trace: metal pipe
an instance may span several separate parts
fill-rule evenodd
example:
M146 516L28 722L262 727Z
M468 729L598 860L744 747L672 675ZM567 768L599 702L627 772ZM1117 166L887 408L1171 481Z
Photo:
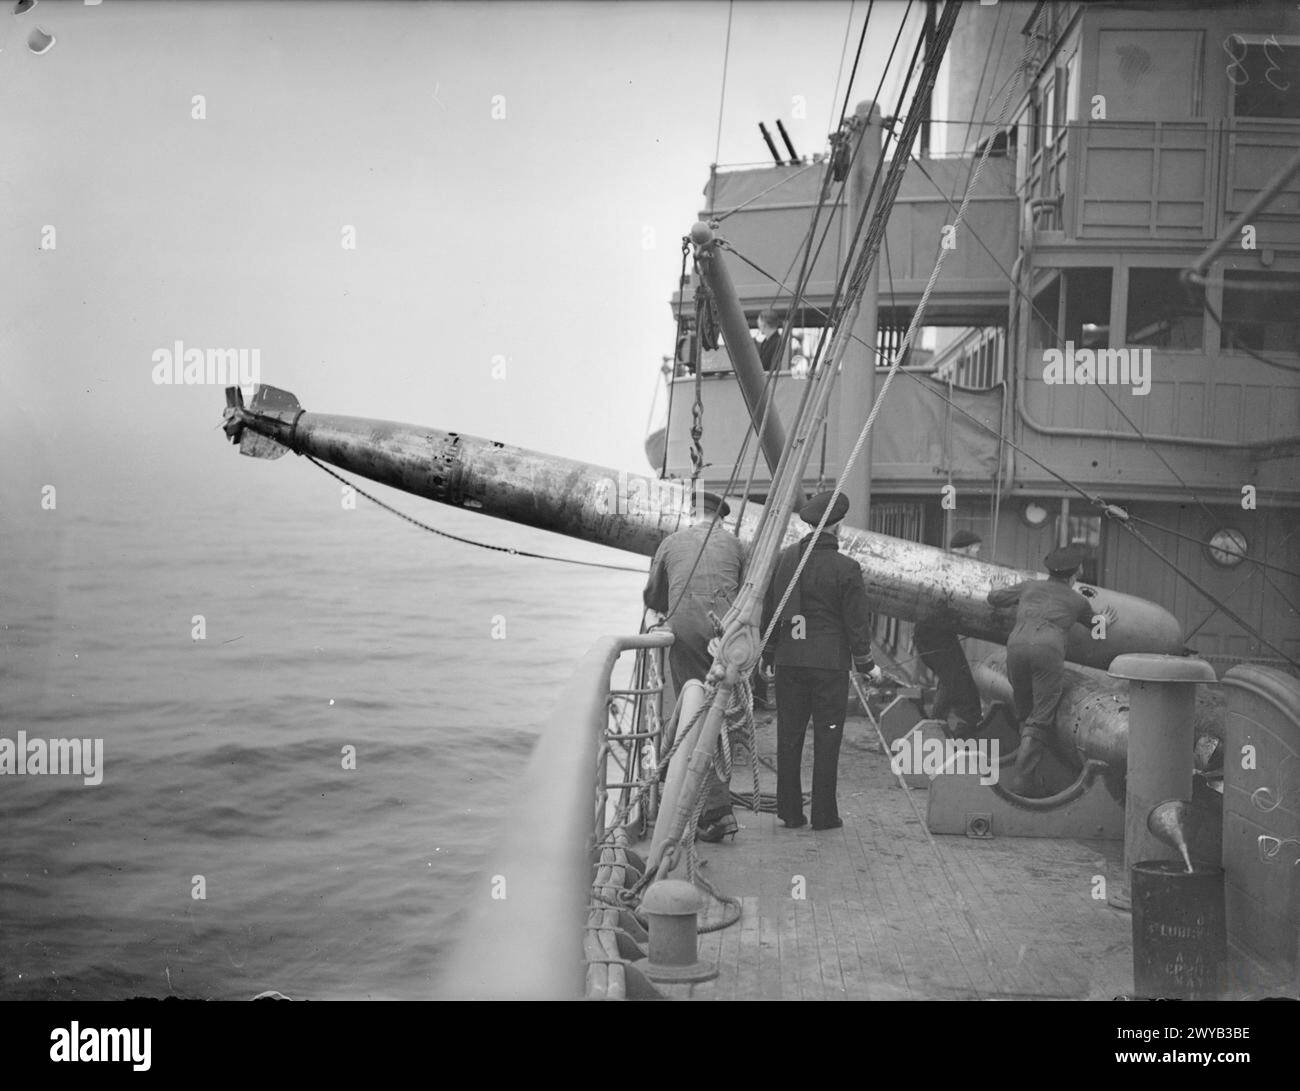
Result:
M1300 435L1245 442L1164 434L1118 432L1102 429L1093 429L1046 425L1032 417L1025 401L1025 385L1023 381L1017 384L1016 406L1017 414L1024 424L1037 433L1048 436L1116 440L1139 443L1158 443L1193 447L1242 451L1267 448L1296 442Z
M878 330L879 261L874 261L867 277L851 332L853 340L845 355L839 380L837 426L844 457L848 454L876 397L876 379ZM872 175L878 165L883 131L880 107L875 102L857 103L851 123L858 144L847 179L845 226L846 252L852 243L852 234L857 223L869 216L867 204L871 195ZM873 434L869 436L855 463L843 480L843 490L859 523L869 526L871 491Z
M796 152L790 137L781 119L777 118L776 123L777 128L790 155L789 166L796 166L800 165L800 160Z
M1296 174L1300 172L1300 151L1296 152L1272 180L1252 199L1238 216L1226 227L1221 235L1186 271L1189 279L1205 276L1209 266L1227 247L1240 240L1240 232L1261 209L1275 198Z
M485 865L475 904L481 907L469 920L440 986L440 994L449 999L581 999L585 990L583 933L593 876L591 853L594 833L591 808L599 742L608 720L607 698L612 667L625 650L669 647L673 635L661 632L629 636L607 636L598 641L583 658L560 696L523 775L502 836ZM538 823L546 824L547 834L539 837Z
M1111 676L1129 681L1130 727L1126 733L1127 751L1124 857L1124 873L1139 862L1178 858L1169 845L1156 837L1148 827L1148 818L1155 806L1167 800L1192 800L1193 752L1196 739L1194 717L1197 684L1217 682L1213 669L1203 660L1155 655L1136 654L1118 657L1110 668Z
M692 228L691 237L697 246L696 259L703 279L712 295L729 357L770 473L774 475L785 446L785 432L773 405L766 409L766 421L758 433L759 423L763 420L768 391L766 377L742 306L712 230L706 224L698 223Z
M1054 750L1079 770L1088 759L1103 761L1118 774L1125 774L1129 768L1130 685L1098 669L1072 665L1064 670L1062 696L1053 727ZM1222 738L1224 716L1223 699L1208 687L1199 687L1187 718L1188 741L1185 746L1190 776L1195 742L1205 737ZM1014 709L1012 686L1007 675L1005 651L997 651L972 665L972 675L984 703L1000 702ZM1210 669L1203 661L1179 658L1188 670ZM1165 750L1165 761L1173 751Z
M442 503L636 553L652 555L663 537L696 521L682 482L667 482L456 433L385 421L304 412L290 393L260 386L251 407L228 406L225 429L243 450L256 442L309 455L347 471ZM872 609L901 619L939 621L963 634L1004 644L1015 622L1012 612L991 607L985 599L991 588L1040 577L1038 573L995 565L903 539L847 527L840 530L841 550L861 565ZM1100 612L1113 605L1117 615L1104 640L1094 640L1082 626L1075 626L1066 655L1072 662L1104 668L1119 654L1142 651L1178 654L1183 651L1181 628L1175 618L1156 604L1111 590L1078 585ZM745 543L756 539L764 508L750 504L737 527L734 518L726 523ZM801 540L810 531L783 502L784 526L775 528L785 546ZM746 584L760 605L771 567L746 573Z

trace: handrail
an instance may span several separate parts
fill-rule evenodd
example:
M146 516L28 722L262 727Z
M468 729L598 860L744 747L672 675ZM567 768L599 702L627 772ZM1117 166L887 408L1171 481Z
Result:
M669 647L673 634L660 631L634 635L601 637L583 657L562 692L526 768L500 838L486 862L474 896L474 909L437 992L447 999L579 999L585 992L584 931L592 879L593 803L597 756L607 721L609 682L614 665L624 651Z

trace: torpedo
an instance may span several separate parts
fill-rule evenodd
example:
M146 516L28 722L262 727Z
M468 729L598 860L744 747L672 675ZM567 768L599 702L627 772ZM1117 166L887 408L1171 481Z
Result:
M365 478L448 505L647 556L652 555L663 537L694 522L694 508L687 493L664 489L660 480L462 434L398 422L306 412L293 394L268 385L258 385L247 408L238 387L228 387L223 429L245 456L276 459L291 450ZM1014 613L987 604L988 590L1044 576L1034 572L991 564L918 543L848 526L840 531L841 550L860 564L873 610L910 621L939 620L963 635L1005 644L1014 624ZM1115 618L1101 638L1077 625L1067 648L1068 661L1104 670L1117 655L1134 652L1185 654L1180 626L1171 613L1144 599L1080 583L1078 590L1092 601L1098 614L1113 608ZM744 542L753 540L761 515L761 506L747 503L742 516L726 523ZM667 503L611 503L611 485L629 494L667 498ZM793 517L785 530L786 545L802 539L809 528Z

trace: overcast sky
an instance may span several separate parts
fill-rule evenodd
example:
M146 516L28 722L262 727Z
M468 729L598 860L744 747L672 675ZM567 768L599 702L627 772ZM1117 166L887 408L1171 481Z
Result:
M214 429L224 401L219 387L154 385L153 352L171 346L259 349L263 380L294 391L306 409L413 421L638 471L659 360L672 346L669 299L681 259L677 241L694 220L715 151L728 12L727 3L182 3L106 0L97 6L47 0L22 16L5 0L0 27L0 452L6 502L36 481L57 480L81 493L220 489L247 469ZM801 154L824 149L849 11L848 3L735 3L720 154L723 164L767 160L755 122L783 118ZM877 3L854 98L869 97L905 5ZM46 54L32 54L26 38L38 25L56 38ZM854 8L850 60L866 4ZM340 245L345 225L356 228L356 250ZM506 357L506 380L491 378L496 355ZM204 95L206 120L192 118L194 95ZM53 226L56 248L40 249Z

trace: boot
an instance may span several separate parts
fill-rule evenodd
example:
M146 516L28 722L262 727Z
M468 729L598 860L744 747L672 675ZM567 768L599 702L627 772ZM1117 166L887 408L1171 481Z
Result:
M719 843L729 836L733 839L738 831L738 823L733 813L728 813L706 826L702 825L697 831L697 840L709 843Z

